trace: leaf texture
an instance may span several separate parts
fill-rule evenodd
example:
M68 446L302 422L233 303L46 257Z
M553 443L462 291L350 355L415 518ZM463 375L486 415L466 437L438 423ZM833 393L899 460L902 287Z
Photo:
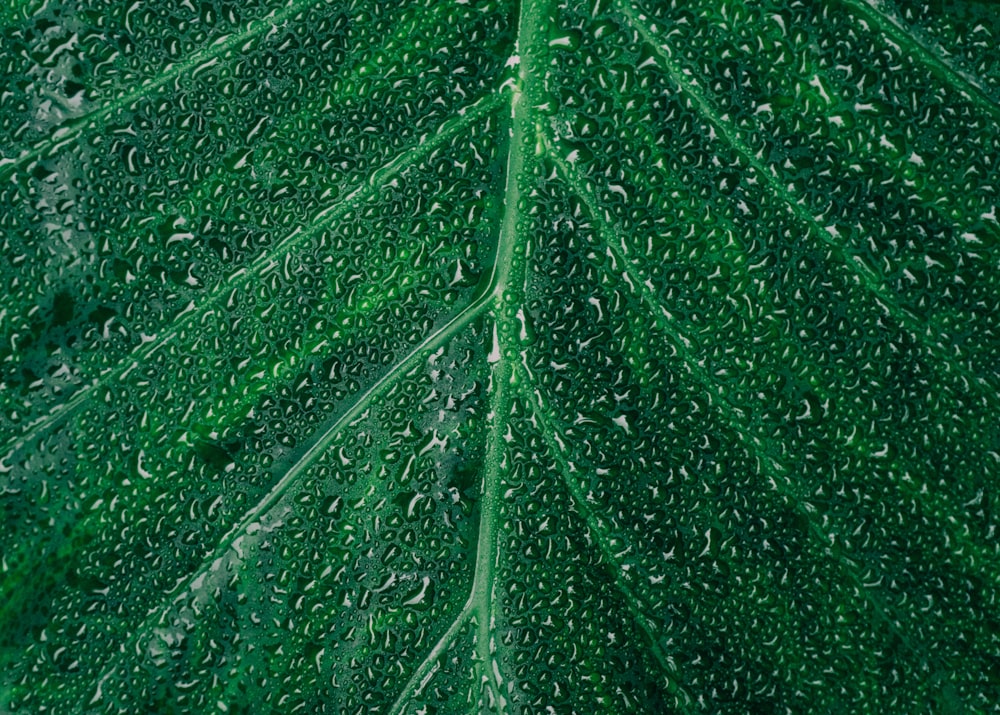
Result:
M132 3L14 2L1 10L0 269L9 288L0 305L0 595L0 711L39 713L693 713L991 713L1000 701L1000 541L996 538L1000 332L998 185L1000 136L1000 18L990 3L843 0L763 2L476 0Z

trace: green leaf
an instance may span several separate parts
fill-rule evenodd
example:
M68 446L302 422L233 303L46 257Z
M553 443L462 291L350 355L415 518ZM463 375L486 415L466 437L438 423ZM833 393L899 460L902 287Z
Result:
M0 322L0 711L32 713L567 713L990 712L1000 700L1000 542L997 538L1000 356L1000 18L993 3L832 0L821 2L708 2L484 0L123 3L17 0L0 8L0 221L5 291Z

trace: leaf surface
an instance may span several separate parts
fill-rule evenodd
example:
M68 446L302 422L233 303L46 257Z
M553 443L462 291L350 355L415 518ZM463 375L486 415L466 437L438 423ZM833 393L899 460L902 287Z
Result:
M107 4L101 2L12 3L0 11L5 85L0 97L0 259L8 290L0 306L0 506L6 527L0 546L0 710L17 712L498 713L989 712L1000 699L1000 543L995 536L1000 338L1000 226L996 215L1000 109L1000 20L990 3L824 2L475 1Z

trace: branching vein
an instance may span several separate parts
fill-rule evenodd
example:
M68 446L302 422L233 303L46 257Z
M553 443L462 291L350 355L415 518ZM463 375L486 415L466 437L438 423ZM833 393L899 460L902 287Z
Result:
M862 269L857 262L851 259L847 251L786 187L782 186L775 174L755 155L741 137L737 129L713 107L701 90L680 70L639 14L623 0L615 0L616 6L632 27L656 53L660 64L681 92L689 97L700 114L719 131L722 137L764 180L774 195L782 201L799 221L812 227L819 238L830 247L837 259L856 275L861 285L873 295L880 305L902 325L942 363L959 372L969 384L984 392L989 389L982 377L974 373L965 365L956 361L945 346L951 344L951 340L941 337L945 334L934 318L921 318L900 305L893 295L868 271Z
M489 665L492 622L499 508L499 486L503 467L503 431L509 410L507 387L510 376L510 367L503 357L506 334L500 319L508 280L512 271L515 245L518 241L517 224L519 197L519 179L523 166L523 122L514 121L506 138L507 156L505 176L504 206L489 283L483 294L483 301L493 306L493 345L488 358L492 367L489 389L491 403L490 418L491 422L481 497L480 521L473 581L468 600L450 627L415 670L397 697L390 711L394 715L401 713L410 700L419 693L436 670L438 656L455 638L463 625L472 617L476 618L477 663L483 683L493 691ZM519 85L508 85L512 118L517 119L522 97Z
M667 679L669 691L688 706L694 703L680 683L680 676L668 655L664 651L647 615L651 609L631 588L622 575L622 570L611 546L607 531L588 504L579 484L572 475L574 471L554 439L555 427L548 415L549 409L537 393L533 395L523 387L530 384L530 378L522 366L517 366L521 377L519 381L521 397L529 404L533 405L533 413L541 424L538 431L543 438L550 453L557 464L561 480L571 495L575 507L585 522L611 572L616 587L620 592L635 623L646 636L653 654Z
M852 9L856 14L869 19L884 33L905 47L915 59L937 73L950 85L961 88L971 101L995 119L1000 120L1000 104L977 78L955 68L951 62L917 36L913 29L905 25L902 20L881 8L881 3L869 2L862 0L841 0L843 4Z
M201 563L197 569L165 595L161 605L134 631L128 643L135 643L164 617L173 605L183 600L197 579L232 548L235 541L272 509L306 471L330 446L349 424L359 417L376 399L418 364L472 322L494 299L501 273L494 271L489 282L474 300L410 351L369 388L358 395L350 406L324 431L313 439L312 444L275 484L269 492L255 505L222 537L217 546ZM503 234L496 247L498 255L507 250ZM451 130L455 132L470 121L469 114ZM487 112L496 100L483 103L480 113ZM111 666L98 680L103 681L118 666ZM457 630L464 615L460 614L452 628ZM407 164L401 157L396 164ZM131 649L126 646L121 651L127 653ZM448 642L442 642L439 647L444 648Z
M286 22L300 12L315 4L320 0L295 0L283 9L271 13L266 17L251 22L244 28L174 64L168 64L162 72L124 95L73 119L16 157L0 160L0 179L4 179L18 167L34 159L40 158L67 144L88 128L93 126L120 110L151 94L172 81L201 67L230 51Z
M362 184L357 186L338 202L318 212L307 226L297 228L275 244L273 248L260 256L250 265L239 270L224 281L198 304L176 316L173 323L167 327L157 340L141 344L115 368L75 392L70 399L53 407L50 412L37 420L21 435L9 441L4 447L7 456L0 460L4 461L13 452L58 422L76 413L99 388L118 381L129 372L176 339L184 330L196 324L209 310L223 302L231 292L247 287L267 269L279 262L289 253L332 224L335 220L371 200L385 183L420 161L437 148L497 108L500 103L499 97L494 91L465 109L461 114L442 125L436 133L422 139L373 172Z
M926 649L907 636L897 624L903 621L897 617L889 617L893 609L864 585L854 562L829 541L794 492L787 486L787 479L783 475L792 471L782 465L781 452L768 440L763 440L747 432L742 411L719 387L688 349L690 342L672 322L644 281L630 266L624 255L616 248L612 230L605 223L593 197L569 166L552 151L554 160L562 177L574 192L578 194L589 212L608 251L629 277L629 284L640 293L640 297L652 314L657 325L670 339L689 374L693 376L701 388L719 397L719 413L733 433L742 441L749 452L755 456L763 474L804 518L817 542L822 546L822 552L834 560L850 578L858 594L870 604L875 612L911 651L926 655Z

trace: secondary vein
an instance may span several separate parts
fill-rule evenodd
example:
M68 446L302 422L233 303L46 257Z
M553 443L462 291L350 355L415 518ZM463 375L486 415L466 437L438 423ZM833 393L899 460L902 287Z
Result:
M436 133L415 143L378 169L353 189L340 201L319 211L305 227L298 227L276 243L273 248L260 256L248 266L237 271L200 302L179 313L158 340L141 344L118 365L75 392L69 400L54 407L46 414L31 424L27 431L4 444L5 456L0 459L0 466L18 449L45 430L76 412L97 388L119 381L130 371L175 339L186 328L194 324L213 307L221 303L229 294L248 285L264 271L277 263L287 254L350 211L363 205L375 195L384 183L427 156L433 150L495 109L500 104L496 92L491 92L466 108L462 114L442 125Z
M996 119L1000 119L1000 104L979 80L958 70L946 58L942 57L916 35L912 28L906 26L900 19L881 9L877 3L860 0L840 0L843 4L855 11L856 14L867 18L877 26L881 31L907 48L913 58L941 76L945 81L959 88L981 109Z
M557 465L560 478L569 493L578 512L585 522L610 570L616 587L621 594L632 618L646 636L655 659L667 677L669 691L687 706L693 705L693 700L680 683L680 677L668 654L664 651L650 624L647 612L650 608L630 587L623 577L620 565L611 547L607 532L588 504L579 484L572 475L573 467L563 454L552 435L555 429L547 413L548 409L540 396L536 393L533 401L531 395L522 388L521 395L526 402L535 404L533 411L541 425L539 431ZM528 378L522 366L517 367L522 377L518 384L527 385Z
M0 179L4 179L18 167L31 160L39 158L74 139L87 128L106 118L121 108L126 107L164 86L173 80L214 60L223 54L291 19L295 14L315 4L318 0L296 0L281 10L272 12L268 16L251 22L242 30L195 53L175 64L168 64L160 74L129 92L65 124L18 156L4 159L0 166Z
M782 463L780 452L769 440L765 441L747 434L741 409L717 386L689 349L689 340L672 323L643 280L631 270L625 256L616 248L609 229L604 223L593 198L560 157L552 156L561 176L580 197L595 223L603 242L612 258L622 266L630 282L653 315L654 321L667 335L688 372L707 392L718 397L717 405L720 415L751 455L756 457L760 469L777 491L788 499L796 510L803 516L815 540L823 546L823 553L839 565L854 586L855 592L872 607L875 613L900 639L909 650L929 660L926 648L909 637L901 628L902 620L891 606L865 586L853 560L828 541L794 491L787 486L787 474L792 471Z
M161 602L134 631L127 643L133 644L165 615L172 605L182 600L199 576L206 573L214 563L225 555L239 537L273 508L315 460L327 450L344 428L360 416L375 400L401 377L467 326L494 301L500 274L495 269L488 283L470 303L393 365L383 376L365 391L325 430L314 439L311 445L262 498L223 536L214 550L203 559L198 568L165 595ZM118 666L112 666L97 678L102 683ZM497 247L498 256L506 250L502 235ZM485 104L491 107L498 99L494 97ZM128 653L131 649L126 646L119 652ZM463 118L460 126L465 126L467 119Z
M663 68L680 91L689 97L699 113L718 130L722 137L763 179L776 197L786 205L796 219L812 227L821 241L830 247L837 259L857 276L860 283L875 299L886 312L891 315L936 358L962 375L966 382L984 394L993 394L992 388L985 384L982 377L974 373L965 365L954 360L944 344L951 344L950 339L940 340L946 334L932 317L919 317L899 304L869 271L863 269L850 257L846 248L835 240L822 224L780 183L777 178L750 149L731 122L720 114L698 87L682 73L673 60L633 8L623 0L615 0L615 5L630 25L655 52ZM937 340L930 339L932 334L937 336Z

